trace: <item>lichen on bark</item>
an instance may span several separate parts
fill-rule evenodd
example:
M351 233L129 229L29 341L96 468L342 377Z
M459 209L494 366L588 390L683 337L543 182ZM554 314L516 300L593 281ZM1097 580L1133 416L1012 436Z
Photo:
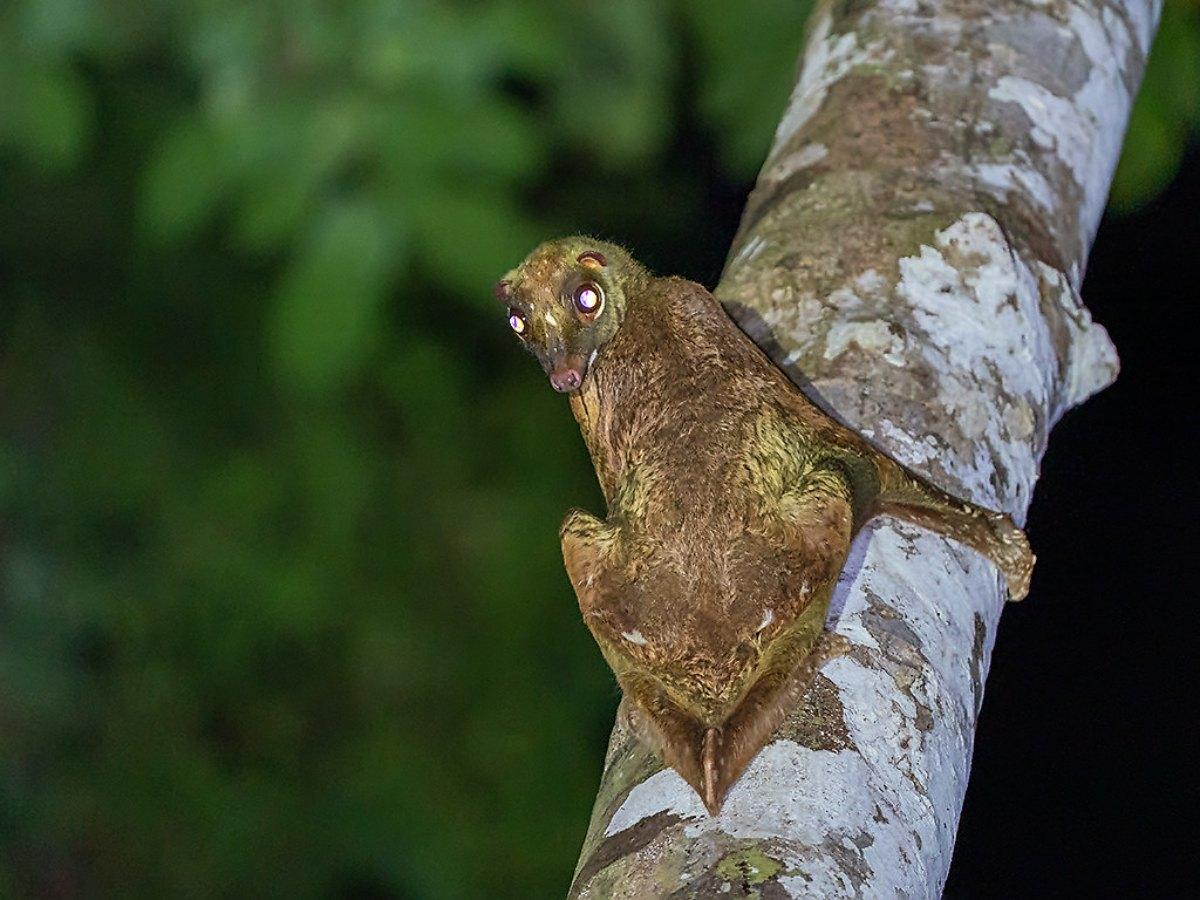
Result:
M1157 1L1051 0L823 2L814 13L799 78L715 292L736 320L816 402L899 459L960 496L1024 517L1050 427L1063 411L1109 383L1118 371L1115 350L1080 302L1078 290L1158 13ZM682 780L618 724L571 893L579 897L710 896L936 896L944 883L967 779L974 728L1004 594L998 573L968 550L920 530L884 520L860 535L834 597L829 625L855 644L852 652L827 664L813 687L731 792L720 815L712 819Z

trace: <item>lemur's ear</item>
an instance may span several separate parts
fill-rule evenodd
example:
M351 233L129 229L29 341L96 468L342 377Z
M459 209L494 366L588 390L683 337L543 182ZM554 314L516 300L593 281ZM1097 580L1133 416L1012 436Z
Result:
M493 290L494 296L503 303L508 303L511 292L511 285L507 278L499 281L494 285Z
M589 250L582 253L577 257L577 262L588 268L599 269L607 265L606 260L603 254L597 251L593 251Z

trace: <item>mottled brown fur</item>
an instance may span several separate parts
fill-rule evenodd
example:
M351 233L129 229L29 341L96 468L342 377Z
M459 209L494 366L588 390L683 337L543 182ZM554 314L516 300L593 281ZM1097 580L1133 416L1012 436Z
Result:
M583 383L569 398L608 503L606 519L572 509L561 527L564 560L586 623L640 718L644 732L715 814L727 792L808 685L833 642L822 636L830 598L856 532L875 515L894 515L967 544L1000 565L1014 600L1025 595L1033 562L1024 534L1007 517L951 497L893 461L813 405L736 326L706 289L683 279L653 277L618 247L578 236L544 244L503 281L499 294L529 324L523 337L550 374L566 359L582 362ZM570 293L585 278L602 287L607 305L596 318L576 316ZM602 254L605 264L577 260L588 249Z

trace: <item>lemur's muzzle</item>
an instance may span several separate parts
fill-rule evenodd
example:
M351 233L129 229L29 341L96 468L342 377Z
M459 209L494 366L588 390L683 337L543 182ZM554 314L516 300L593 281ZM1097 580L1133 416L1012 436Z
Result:
M551 385L557 391L561 393L568 393L579 389L586 374L587 368L587 361L582 355L573 354L562 357L555 362L548 374Z

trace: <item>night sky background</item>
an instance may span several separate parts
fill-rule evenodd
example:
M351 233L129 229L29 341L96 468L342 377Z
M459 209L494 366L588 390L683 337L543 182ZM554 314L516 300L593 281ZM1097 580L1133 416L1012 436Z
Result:
M1200 753L1196 704L1196 606L1189 600L1200 533L1190 512L1197 504L1195 383L1197 347L1192 308L1200 297L1200 143L1192 141L1171 184L1135 211L1104 217L1090 257L1082 295L1093 317L1107 329L1119 352L1122 371L1115 384L1066 414L1053 430L1025 528L1039 558L1028 601L1007 606L997 638L975 745L971 777L945 897L1062 895L1119 896L1172 894L1192 883L1194 842L1187 836L1197 823L1194 763ZM748 186L715 185L708 202L726 230L713 244L732 238Z
M1090 258L1082 295L1094 318L1107 328L1121 356L1121 373L1115 384L1066 415L1053 430L1026 525L1038 559L1028 603L1010 604L1002 617L977 734L971 778L946 896L1045 894L1049 895L1160 896L1180 893L1191 879L1193 842L1185 836L1195 824L1196 684L1194 579L1197 527L1190 513L1197 501L1194 333L1189 325L1200 281L1200 147L1192 145L1179 176L1164 193L1134 215L1104 219Z

